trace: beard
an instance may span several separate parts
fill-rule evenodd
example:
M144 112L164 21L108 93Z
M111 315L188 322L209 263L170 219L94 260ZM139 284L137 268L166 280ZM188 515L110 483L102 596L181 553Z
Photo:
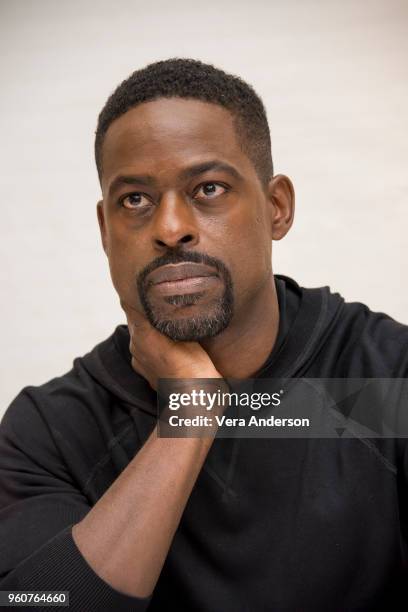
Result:
M175 341L198 341L218 335L228 326L233 316L234 308L233 284L231 275L227 267L218 259L205 254L191 251L173 251L156 259L145 267L139 275L137 281L137 287L140 301L148 320L157 330ZM199 303L206 293L198 291L191 293L170 295L162 298L165 303L181 308L197 305L195 314L179 317L171 317L163 313L161 308L149 299L146 278L150 272L164 265L184 262L192 262L207 265L215 268L224 287L224 291L209 302L204 303L201 309Z

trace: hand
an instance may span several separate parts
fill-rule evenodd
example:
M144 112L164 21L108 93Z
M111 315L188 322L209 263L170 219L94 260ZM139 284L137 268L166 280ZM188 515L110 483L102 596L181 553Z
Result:
M144 377L153 389L157 390L158 378L222 378L221 374L217 371L209 356L198 342L175 342L154 328L146 318L134 308L120 300L120 304L126 315L130 336L129 350L132 356L132 368Z

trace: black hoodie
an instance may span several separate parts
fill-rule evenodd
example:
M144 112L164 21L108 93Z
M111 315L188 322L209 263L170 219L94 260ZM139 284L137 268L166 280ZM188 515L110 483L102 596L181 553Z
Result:
M70 610L84 612L176 610L194 612L335 612L381 610L405 610L408 606L407 549L408 456L405 439L215 438L188 502L152 597L143 600L120 593L102 580L89 566L74 543L70 528L88 512L141 448L156 424L156 392L132 369L127 326L119 325L111 336L82 357L75 358L72 370L39 386L28 386L21 390L6 411L0 426L0 590L70 591ZM408 370L408 328L382 313L374 313L361 303L348 303L327 288L303 289L287 277L276 275L280 318L278 337L270 356L254 377L369 378L406 378Z

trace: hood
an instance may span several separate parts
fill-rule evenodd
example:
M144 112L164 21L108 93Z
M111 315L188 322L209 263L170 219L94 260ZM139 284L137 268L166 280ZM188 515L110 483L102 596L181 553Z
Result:
M338 293L332 293L328 286L313 289L300 287L293 279L282 275L275 275L275 280L279 304L280 318L278 336L270 355L264 364L252 378L289 378L306 376L310 366L324 344L326 339L336 325L342 311L344 300ZM130 338L127 325L118 325L112 335L79 360L95 380L130 408L136 408L155 417L157 413L157 395L144 378L132 369L129 347ZM235 437L230 439L217 440L222 443L222 461L220 457L220 444L214 444L208 456L203 469L222 486L223 499L227 499L229 495L234 495L231 485L242 438Z
M253 377L282 377L286 378L304 376L340 316L344 300L338 293L332 293L328 286L313 289L300 287L293 279L282 275L275 275L275 280L279 303L280 316L279 333L274 347L265 363ZM97 345L88 353L80 359L81 363L92 377L120 400L155 415L156 411L156 393L142 376L133 370L129 348L130 338L127 325L120 324L108 338Z

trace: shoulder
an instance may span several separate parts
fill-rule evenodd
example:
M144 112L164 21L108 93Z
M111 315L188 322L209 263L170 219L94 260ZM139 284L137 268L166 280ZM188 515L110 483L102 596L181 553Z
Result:
M5 412L0 425L0 447L4 450L11 447L17 448L34 462L46 466L47 470L56 469L67 470L71 475L78 471L85 479L94 472L95 466L104 461L105 469L108 468L115 441L119 442L134 436L134 425L130 417L119 403L113 401L109 392L89 375L82 365L81 358L76 358L71 370L40 385L30 385L23 388L12 401ZM112 471L111 478L116 475Z
M408 326L396 320L384 312L379 312L371 310L367 305L357 302L344 302L342 315L346 329L364 346L384 352L384 354L390 357L394 355L401 356L408 350Z
M408 326L394 319L385 313L373 311L365 304L358 302L344 302L340 310L336 324L331 331L330 340L337 349L340 362L349 376L386 377L404 377L408 375Z
M70 448L71 453L78 450L77 446L82 446L86 443L91 453L98 452L97 422L106 410L108 399L103 388L96 384L92 380L75 360L75 365L71 370L40 385L27 385L19 391L5 411L0 426L0 430L3 436L10 436L25 448L38 449L48 447L63 453ZM99 405L99 413L94 409Z

